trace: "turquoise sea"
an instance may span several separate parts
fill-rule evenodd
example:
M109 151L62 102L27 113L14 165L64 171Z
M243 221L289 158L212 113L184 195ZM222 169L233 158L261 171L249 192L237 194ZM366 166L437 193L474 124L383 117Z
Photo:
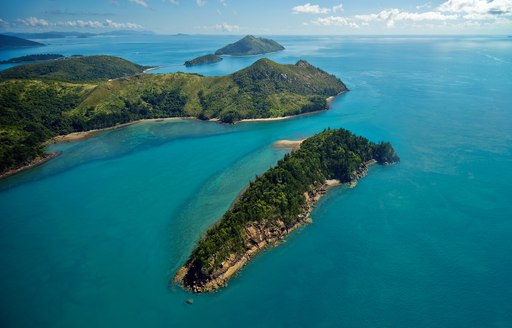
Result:
M267 57L282 63L293 63L302 58L342 79L352 91L337 98L329 111L284 121L244 123L233 126L185 120L137 124L101 133L92 139L52 146L49 151L61 151L62 155L41 166L0 182L0 327L8 327L382 327L512 327L512 39L504 37L315 37L275 36L288 49ZM168 283L187 258L198 238L218 219L248 182L278 161L287 150L272 147L276 140L307 137L328 127L343 127L376 141L389 140L402 158L399 166L373 167L356 188L335 188L322 199L312 215L314 223L295 232L285 243L258 256L223 291L196 296ZM178 64L237 40L238 36L154 36L43 40L47 47L0 52L0 60L31 53L114 54L142 64L166 66L156 72L186 71L210 75L225 75L247 66L261 57L227 58L222 63L188 69ZM183 302L192 297L192 306Z

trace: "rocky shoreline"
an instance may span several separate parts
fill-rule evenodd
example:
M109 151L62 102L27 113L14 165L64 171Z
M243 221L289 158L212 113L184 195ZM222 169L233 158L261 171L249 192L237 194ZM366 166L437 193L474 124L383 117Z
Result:
M317 202L324 196L329 188L334 186L341 185L340 181L336 180L327 180L319 186L312 186L310 191L304 194L306 201L303 213L299 215L295 221L287 227L283 221L278 220L271 226L267 226L265 222L259 223L252 223L243 228L247 237L245 241L246 247L246 251L242 254L231 254L227 260L223 262L221 268L217 270L210 276L206 277L201 281L188 281L187 276L190 270L194 270L194 263L190 260L178 270L173 280L174 283L180 285L186 289L195 293L211 292L227 285L228 281L240 270L246 265L248 261L268 247L276 246L283 241L285 237L298 228L308 223L312 223L310 215ZM373 159L365 162L352 174L352 180L348 183L351 188L356 185L358 180L362 178L367 174L369 166L377 162Z
M0 175L0 180L14 175L21 172L37 166L41 165L45 163L53 158L57 157L59 155L58 151L53 153L47 153L40 157L38 157L23 166L19 167L18 168L9 170L1 174Z

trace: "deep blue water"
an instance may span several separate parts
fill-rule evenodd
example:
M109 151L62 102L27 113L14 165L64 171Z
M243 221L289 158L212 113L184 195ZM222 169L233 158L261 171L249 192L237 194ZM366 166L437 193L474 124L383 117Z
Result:
M223 327L313 326L364 327L512 327L512 172L512 39L496 37L274 37L288 49L268 57L287 64L302 58L341 78L352 91L336 99L330 111L285 121L240 124L231 126L192 121L142 123L103 133L85 141L51 146L63 155L40 167L0 182L0 326L5 327L172 327L205 325ZM226 289L207 295L193 295L167 284L203 232L221 216L245 185L281 158L286 150L271 147L275 140L306 137L327 128L343 127L376 141L390 140L403 160L396 166L374 167L355 189L339 188L330 191L313 213L314 223L293 234L286 243L255 258ZM234 41L238 37L154 36L141 38L102 38L49 40L44 52L71 54L109 54L122 56L141 64L167 66L159 72L182 71L221 76L247 66L260 57L228 58L218 64L188 69L178 64ZM0 52L0 59L42 52L42 48ZM192 296L194 305L183 302Z

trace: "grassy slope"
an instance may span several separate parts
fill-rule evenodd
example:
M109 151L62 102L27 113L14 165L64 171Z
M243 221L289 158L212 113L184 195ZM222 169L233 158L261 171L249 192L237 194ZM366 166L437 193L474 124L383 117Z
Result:
M0 78L5 79L42 79L58 81L75 82L81 82L98 81L117 78L134 75L143 71L144 67L133 63L121 58L110 56L88 56L84 57L77 57L67 58L60 60L22 65L10 68L4 71L0 72Z
M178 73L153 75L148 74L116 79L111 81L79 83L60 82L48 80L46 74L39 80L0 80L0 172L23 165L42 154L42 143L55 135L108 127L138 119L172 117L197 117L201 119L219 118L222 122L231 123L244 118L264 118L298 114L326 108L325 98L346 90L345 85L336 78L302 61L294 65L281 65L262 58L250 67L230 75L219 77L206 77L195 74ZM96 77L100 74L92 71L84 73Z

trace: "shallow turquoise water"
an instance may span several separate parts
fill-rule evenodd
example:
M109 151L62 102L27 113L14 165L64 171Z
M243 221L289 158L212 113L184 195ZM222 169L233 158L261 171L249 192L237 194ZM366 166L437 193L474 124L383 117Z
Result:
M510 327L512 323L512 209L511 200L512 128L512 40L505 38L276 37L288 50L269 56L276 61L292 63L302 58L342 78L352 91L335 100L331 111L285 121L240 124L233 126L191 121L144 123L106 132L85 141L52 146L63 154L42 166L0 183L0 322L2 327L86 327L139 326L164 327L207 325L227 327L307 326L368 327ZM314 223L293 234L286 243L259 256L225 289L210 295L192 295L176 287L168 287L168 282L206 228L218 219L246 184L281 158L286 150L271 147L274 140L307 137L328 127L344 127L375 141L390 140L401 156L400 166L374 167L355 189L340 188L330 191L313 213ZM56 53L116 53L143 64L172 65L233 40L228 37L188 37L186 45L171 37L158 36L145 40L107 39L77 39L75 44L51 44ZM220 64L193 69L203 74L218 75L233 72L259 58L228 58ZM168 66L164 71L188 70L181 66ZM195 303L190 306L183 301L191 296ZM2 58L13 54L0 52Z

